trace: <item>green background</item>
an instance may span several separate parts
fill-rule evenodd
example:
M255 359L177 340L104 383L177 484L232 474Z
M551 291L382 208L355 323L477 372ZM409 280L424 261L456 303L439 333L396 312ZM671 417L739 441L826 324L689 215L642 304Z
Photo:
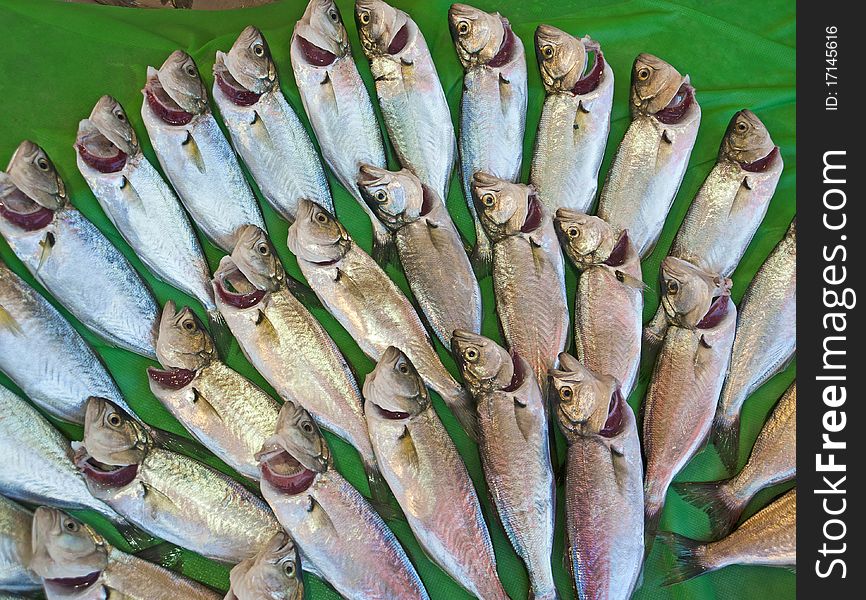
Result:
M527 175L543 94L533 49L533 29L542 22L599 40L616 76L612 128L603 173L629 122L627 103L631 63L638 52L655 53L690 75L703 111L702 125L686 176L656 250L643 264L646 293L645 318L652 316L658 304L657 271L690 202L714 162L725 127L733 112L747 106L760 116L781 148L786 166L768 214L734 276L734 300L739 300L753 275L785 231L795 211L795 10L793 1L754 2L642 1L631 2L550 0L478 0L477 7L504 13L528 50L529 98L523 175ZM259 8L221 12L151 11L72 4L42 0L0 0L0 108L0 163L5 164L21 139L32 138L44 147L65 177L73 202L126 253L153 288L160 303L170 298L185 304L193 301L149 275L108 221L77 170L72 148L78 120L87 116L100 94L111 93L123 104L142 139L145 154L156 164L139 115L146 65L158 66L176 48L184 49L196 58L209 88L215 50L227 50L243 27L252 23L264 31L278 67L284 92L296 110L301 106L287 54L292 28L306 6L302 0L287 0ZM732 567L674 587L658 587L673 558L660 542L649 557L638 598L793 598L795 577L786 570L755 567ZM180 434L182 428L148 391L145 370L150 361L103 344L73 320L76 326L101 354L132 407L149 423ZM456 121L463 76L448 32L446 0L393 2L410 13L425 34ZM744 409L741 461L745 458L770 408L795 377L793 364L751 397ZM425 558L404 521L390 523L411 557L433 598L463 598L467 594ZM527 596L525 570L494 520L488 503L485 508L494 542L501 579L514 599ZM709 533L706 516L670 492L660 528L699 538ZM353 199L331 178L337 212L356 240L369 251L371 237L367 217ZM458 445L483 498L486 494L476 449L437 399L436 407ZM319 308L315 311L360 374L368 373L374 365L332 318ZM186 552L182 566L189 575L221 589L227 588L227 570ZM329 435L339 470L364 492L368 492L360 462L353 449ZM723 469L712 448L701 453L677 479L706 480L722 477ZM290 273L300 275L285 244L286 226L264 202L263 209L270 233ZM339 0L360 72L372 90L368 65L360 50L350 1ZM471 222L455 176L447 203L464 236L471 237ZM559 588L566 599L573 593L563 563L561 501L554 561ZM490 278L481 281L484 298L484 334L498 337ZM227 362L269 390L233 342ZM337 598L330 588L308 576L308 598ZM638 406L650 374L646 364L630 404ZM0 255L19 275L26 272L2 241ZM221 253L205 243L210 267L216 267ZM779 490L762 492L750 510L760 507ZM455 365L442 346L437 348L453 373ZM572 298L576 275L569 269L567 287ZM402 274L390 266L389 273L407 290ZM100 290L93 289L94 302L100 302ZM72 437L76 428L62 427Z

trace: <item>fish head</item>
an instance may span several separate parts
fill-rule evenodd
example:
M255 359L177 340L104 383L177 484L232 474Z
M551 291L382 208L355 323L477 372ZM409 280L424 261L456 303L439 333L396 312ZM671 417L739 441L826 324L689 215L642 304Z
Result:
M83 452L79 459L85 461L92 459L103 465L114 466L126 466L142 463L150 447L148 435L139 423L126 413L107 399L95 397L90 397L87 402L84 421Z
M181 50L175 50L166 60L156 73L156 77L166 94L183 110L192 114L202 114L208 110L207 92L194 59L188 54Z
M296 24L293 35L293 46L297 45L305 62L315 66L326 66L331 64L339 58L347 56L349 52L348 36L342 20L340 12L334 0L310 0L302 17Z
M559 357L560 367L549 371L551 384L556 393L557 417L560 427L566 436L575 435L600 435L611 437L618 432L620 404L623 400L619 383L611 375L597 375L568 353L561 353Z
M571 91L584 74L587 62L587 49L583 41L557 28L542 24L536 29L535 38L536 52L543 83L547 92Z
M417 28L405 12L396 9L382 0L355 0L355 16L359 34L364 52L370 59L381 56L395 56L401 53L409 44L410 39L417 35Z
M267 92L274 88L277 78L276 67L267 43L261 31L253 26L247 26L241 33L227 54L221 54L222 61L232 78L247 90L260 94Z
M669 320L679 327L694 329L707 314L717 298L729 294L731 283L729 279L708 272L684 260L671 256L664 258L661 269L662 298L661 302Z
M301 198L298 203L298 207L295 220L289 228L288 232L287 245L294 255L302 260L315 263L331 263L339 261L351 248L352 242L347 231L332 214L319 205L309 200Z
M476 172L472 177L471 191L478 215L485 230L493 241L515 234L527 229L530 222L539 219L533 212L542 210L533 187L512 182L481 172Z
M189 307L184 307L178 311L173 300L168 300L163 308L160 320L156 351L159 361L163 367L185 369L196 371L202 368L214 359L216 355L215 347L211 337L197 317Z
M451 348L466 383L473 394L486 390L503 389L509 385L515 374L514 357L504 348L489 338L463 330L456 330L453 334L451 342Z
M261 450L256 455L262 475L262 480L285 493L293 495L306 490L316 480L317 476L328 471L331 465L330 450L316 423L307 411L291 400L287 400L281 408L275 433L265 441Z
M378 414L385 418L396 419L408 419L421 413L429 406L430 400L425 384L411 360L398 348L390 345L380 357L374 370L367 376L364 386L364 396L366 401L374 404L380 410Z
M766 157L774 151L776 147L767 129L759 118L751 111L744 109L739 111L734 115L729 124L722 142L721 154L729 159L742 165L747 165Z
M45 580L59 579L75 579L88 577L100 573L107 567L109 549L105 540L89 526L57 509L42 506L34 510L31 539L32 553L28 567Z
M26 198L16 198L20 203L33 207L33 203L53 211L58 210L67 204L68 198L66 187L54 164L42 148L32 141L24 140L19 145L13 154L7 167L6 174L9 180ZM8 199L4 196L0 196L0 200L5 204ZM6 196L13 195L7 191ZM12 210L18 211L13 205Z
M631 92L632 108L646 114L654 114L669 106L675 99L680 92L681 87L688 82L688 78L681 75L673 66L652 54L642 53L635 60L632 71L632 87Z
M292 538L286 533L282 531L273 535L256 556L246 559L234 567L230 572L231 591L236 598L254 598L258 600L303 600L304 589L299 556Z
M406 169L394 172L379 168L372 165L361 165L357 182L362 195L370 207L385 224L394 231L401 226L416 220L420 217L424 208L424 192L422 184L416 176Z
M565 252L578 268L584 268L602 263L609 258L616 243L616 236L612 226L601 218L584 214L567 208L558 208L554 220L554 226Z
M285 271L274 248L268 238L266 232L256 225L248 224L239 231L236 244L230 256L236 267L241 273L256 289L268 292L277 291L285 284Z
M112 144L128 155L138 154L139 148L139 143L135 132L122 106L116 99L109 95L104 95L99 99L90 113L89 120L99 132L103 136L109 140Z
M459 59L465 68L475 65L487 64L499 51L505 38L505 28L501 16L497 13L492 14L464 4L453 4L449 10L449 25Z

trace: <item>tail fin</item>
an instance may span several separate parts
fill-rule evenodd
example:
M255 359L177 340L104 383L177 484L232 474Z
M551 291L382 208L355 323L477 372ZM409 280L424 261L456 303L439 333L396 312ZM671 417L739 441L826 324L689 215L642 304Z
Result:
M651 350L654 354L663 340L669 325L663 306L659 305L656 313L652 320L645 326L643 333L643 340L644 348Z
M491 272L492 256L492 248L491 243L476 216L475 226L476 230L476 242L471 254L470 259L479 280L487 276Z
M477 419L477 413L475 403L473 399L465 389L462 388L454 394L443 398L453 414L469 437L477 443L480 439L480 431Z
M172 570L179 571L183 570L183 549L167 542L160 542L149 547L139 552L135 553L136 557Z
M715 482L693 483L677 483L672 487L689 503L703 510L708 514L714 538L719 539L731 531L745 508L745 504L731 492L728 484L729 480Z
M364 466L370 490L371 496L374 502L378 503L387 504L390 500L390 489L382 476L378 466L373 458L369 460L364 459Z
M740 419L739 414L730 420L723 418L717 417L713 428L712 439L721 460L730 474L735 472L738 463L739 453Z
M218 352L221 357L225 358L227 354L233 338L231 333L225 320L221 314L217 309L207 310L207 318L211 334Z
M648 557L652 549L655 538L658 531L659 524L664 504L664 498L659 502L654 502L646 500L644 520L644 559Z
M148 548L159 545L161 543L159 539L139 529L135 526L117 515L110 519L120 534L129 545L133 553L137 553Z
M372 257L378 264L384 268L387 264L398 262L397 258L396 247L393 235L375 216L371 215L371 220L373 227L373 236Z
M700 575L712 569L704 561L706 545L700 542L669 532L663 532L660 536L676 556L676 562L667 577L662 583L664 587L679 583Z

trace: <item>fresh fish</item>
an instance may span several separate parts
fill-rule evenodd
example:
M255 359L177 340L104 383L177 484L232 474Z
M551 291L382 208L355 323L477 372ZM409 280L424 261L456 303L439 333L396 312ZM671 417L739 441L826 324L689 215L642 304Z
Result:
M38 576L28 568L32 552L31 545L31 533L33 516L31 512L0 495L0 590L19 592L28 592L42 589L42 585Z
M255 557L246 559L232 569L230 575L231 587L224 600L304 600L304 588L299 557L294 542L286 532L277 532Z
M149 289L121 252L89 221L69 203L65 185L44 150L33 142L23 141L13 155L5 173L0 172L0 231L12 250L37 280L86 327L110 343L150 358L154 358L159 308Z
M178 310L172 301L168 301L163 310L157 347L157 355L164 370L148 367L148 379L151 391L186 428L205 446L240 474L252 479L259 479L258 461L254 458L265 439L273 433L279 412L279 404L260 388L221 361L218 356L212 339L189 308Z
M745 521L738 529L722 540L706 543L693 540L671 533L664 534L666 541L673 547L678 561L665 581L666 585L682 582L697 576L734 564L794 568L796 564L796 489L793 489Z
M131 412L112 378L98 357L79 334L52 305L0 261L0 369L40 408L60 420L81 424L84 420L85 407L88 397L93 394L100 394Z
M264 222L255 197L244 176L235 154L211 112L205 87L193 57L178 49L170 55L159 69L148 67L141 114L154 150L165 173L193 220L212 243L229 253L235 245L238 231L248 223L264 228Z
M521 167L527 103L527 72L523 42L513 32L508 20L497 13L487 13L464 4L453 4L449 10L449 23L457 54L464 70L463 89L460 114L459 150L461 162L461 175L464 195L475 222L476 238L475 259L484 266L492 260L491 244L477 214L472 195L473 176L478 172L488 173L504 180L514 182L518 181Z
M259 30L250 26L244 29L228 53L217 51L214 69L213 97L231 136L233 145L249 169L264 197L281 216L290 222L294 220L299 197L307 198L333 211L333 204L327 180L317 152L304 126L281 92L276 69L267 43Z
M694 145L700 121L701 112L688 76L683 77L675 68L657 57L647 54L639 54L632 69L631 104L632 121L615 155L600 195L598 215L619 231L627 229L640 256L645 258L654 248L683 177Z
M598 375L564 352L560 357L561 370L550 370L551 380L557 396L555 413L560 428L568 443L566 475L566 503L567 551L576 597L583 599L596 598L628 600L639 580L644 554L643 525L643 477L642 458L635 415L625 400L618 381L609 375Z
M735 470L739 452L740 409L747 398L759 387L788 364L794 356L796 344L796 221L793 221L785 236L778 244L754 277L741 302L741 307L728 375L722 390L713 430L713 441L723 461L730 471Z
M540 25L535 32L536 53L546 95L537 132L529 182L537 189L539 197L551 213L562 207L587 214L595 201L598 175L608 138L614 87L614 73L605 60L599 44L587 36L578 39L550 25ZM593 64L588 64L590 52L593 56Z
M447 198L456 155L456 140L449 107L435 66L423 34L408 14L380 0L355 0L355 15L363 50L369 60L384 121L390 139L402 166L412 172L441 198Z
M125 600L219 600L221 595L199 583L186 578L165 568L118 550L90 526L53 508L39 507L33 516L33 555L30 561L31 568L43 578L47 597L51 600L113 599L119 597Z
M384 475L395 495L416 538L432 561L468 591L480 599L508 599L496 573L496 560L489 535L471 479L457 450L431 405L427 390L415 367L401 351L390 346L383 354L375 369L367 378L364 386L365 408L373 445Z
M715 482L674 484L675 489L689 502L707 511L715 538L725 536L734 526L751 499L761 490L767 487L794 479L796 475L796 383L794 383L781 398L757 439L745 467L733 478Z
M736 321L736 308L730 298L730 280L708 273L681 259L667 257L662 264L663 304L670 323L658 355L645 400L643 427L643 441L646 466L645 481L645 543L648 554L653 541L669 485L675 476L701 448L709 434L719 394L729 362Z
M360 493L345 480L333 467L328 446L308 412L291 401L286 401L281 410L278 428L260 452L262 476L261 486L263 495L274 511L283 527L293 538L305 560L309 560L317 572L344 597L362 600L393 598L408 599L429 599L420 579L397 539Z
M313 203L302 200L297 218L288 231L288 247L296 255L301 271L325 307L344 327L368 356L378 361L389 346L396 346L411 360L427 384L439 394L469 434L475 435L475 411L469 395L443 366L414 307L388 276L351 238L343 226L331 215Z
M256 554L279 529L279 524L263 502L231 478L184 455L157 447L154 432L133 420L108 401L93 397L88 403L83 442L77 452L76 463L84 475L88 488L95 497L104 501L131 522L150 534L220 562L235 564Z
M391 241L388 231L362 199L356 180L359 167L363 164L371 164L381 168L387 165L382 137L370 98L351 55L348 37L338 8L333 0L310 0L304 14L294 28L290 54L295 78L305 110L318 141L325 161L341 184L364 208L370 216L374 237L374 255L383 259Z
M556 366L559 353L565 349L568 336L569 320L565 287L563 258L551 218L532 187L513 183L482 173L476 173L473 179L472 190L480 220L492 245L493 279L497 313L508 348L528 361L542 389L547 390L547 370Z
M581 273L575 298L575 341L577 357L588 369L596 373L613 376L620 384L623 395L627 397L633 390L640 362L643 300L643 286L640 259L626 231L616 234L611 226L602 219L561 207L557 211L554 223L565 253Z
M452 341L452 349L477 404L480 432L479 450L486 482L503 526L514 549L526 565L531 587L530 598L537 600L558 598L551 567L555 512L555 486L550 454L545 398L528 362L512 350L511 354L492 340L469 332L456 331Z
M424 184L408 170L393 172L364 164L361 168L359 183L362 194L381 220L395 234L397 251L413 295L419 304L428 324L443 344L447 346L455 329L480 332L482 307L481 293L461 238L448 213L444 202L434 189Z

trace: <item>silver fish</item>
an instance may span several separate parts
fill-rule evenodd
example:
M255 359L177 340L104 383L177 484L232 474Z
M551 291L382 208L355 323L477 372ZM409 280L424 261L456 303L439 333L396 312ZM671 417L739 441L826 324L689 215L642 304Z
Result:
M492 340L469 332L456 331L452 341L452 349L478 406L479 427L481 432L479 447L484 475L499 516L510 542L528 569L531 591L530 597L536 600L557 598L551 565L555 512L555 486L550 454L545 398L528 362L512 351L511 355Z
M33 142L23 141L12 156L6 173L0 172L0 231L12 250L37 280L86 327L110 343L153 359L159 308L150 290L125 257L97 228L69 203L65 185L44 150ZM99 297L108 299L100 303Z
M224 600L304 600L304 587L299 556L294 542L286 532L277 532L255 557L246 559L231 569L230 577L230 589Z
M390 139L402 166L412 172L441 198L447 198L456 155L456 138L447 101L424 36L408 14L380 0L355 0L355 15L363 50L369 60L384 121Z
M454 330L459 329L480 332L482 307L481 293L461 238L448 213L444 202L434 189L424 184L408 170L393 172L368 165L362 165L359 177L359 186L364 197L382 222L394 232L398 254L412 292L432 330L446 347Z
M234 151L215 120L208 102L207 93L193 58L180 49L170 55L159 69L148 67L141 114L154 150L165 173L193 220L212 243L229 253L236 242L238 230L249 223L264 228L264 221L254 195L244 176Z
M288 400L282 407L277 430L264 446L260 455L262 474L261 485L263 496L273 509L283 527L294 539L305 560L309 560L317 572L344 597L362 600L393 598L427 600L428 596L419 577L396 538L359 492L346 481L333 467L328 446L311 417L303 408Z
M475 258L482 264L488 264L492 259L491 245L478 217L472 194L473 175L478 172L488 173L507 181L516 182L520 177L527 104L527 79L526 60L522 41L514 34L508 21L498 13L488 13L463 4L453 4L449 10L449 23L458 57L464 70L463 89L460 113L459 150L464 197L475 220L476 239Z
M365 412L374 448L385 478L393 490L415 536L428 556L459 584L478 598L493 599L507 599L496 571L496 560L489 535L471 479L457 450L431 405L427 389L411 361L396 347L388 347L375 369L367 378L364 386Z
M333 211L333 202L327 180L317 152L304 126L281 92L276 69L267 43L259 30L250 26L244 29L228 53L217 51L214 69L213 97L231 136L232 144L249 169L264 197L283 218L291 222L297 210L297 199L303 197L315 202Z
M627 229L640 256L645 258L654 248L685 172L697 134L701 112L688 76L683 77L675 68L657 57L641 53L635 60L632 71L631 102L632 121L616 152L600 195L598 215L619 230Z
M38 590L42 587L39 577L28 568L32 552L31 541L31 533L33 516L31 512L0 495L0 589L13 592L28 592Z
M536 137L530 177L531 184L537 189L539 197L551 213L562 207L587 214L595 201L598 175L608 138L614 86L613 71L605 60L599 44L587 36L578 39L550 25L540 25L535 32L536 53L546 94ZM590 52L594 54L593 64L587 65Z

